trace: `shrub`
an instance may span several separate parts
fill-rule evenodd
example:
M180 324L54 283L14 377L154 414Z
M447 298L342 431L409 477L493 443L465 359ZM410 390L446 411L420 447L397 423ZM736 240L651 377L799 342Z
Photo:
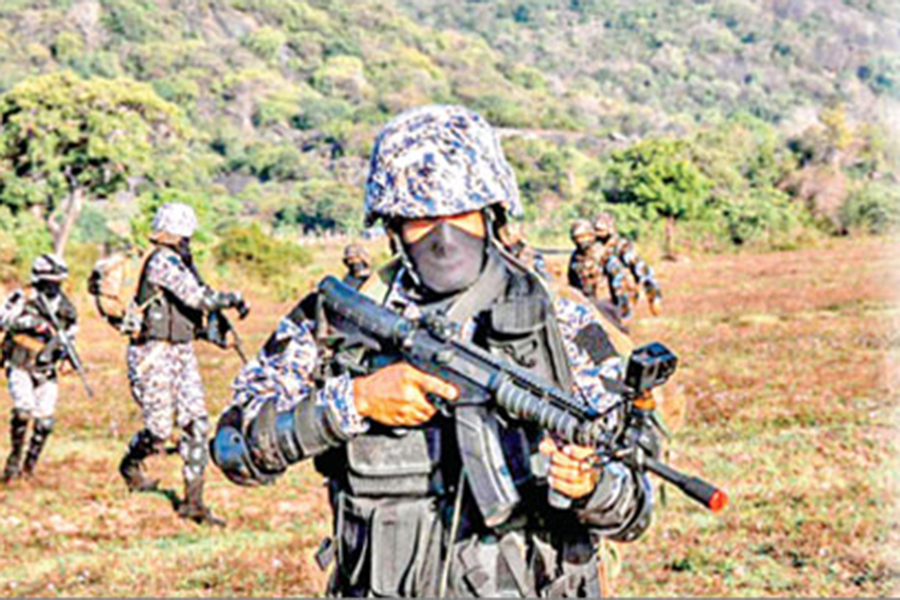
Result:
M214 250L215 260L221 264L235 265L245 273L277 291L281 295L289 295L296 290L285 288L285 284L297 279L297 270L310 264L312 259L308 251L293 243L273 236L263 231L257 223L249 225L235 225L221 232L221 240Z
M839 220L845 230L862 230L869 233L882 234L895 230L900 223L900 189L894 184L877 182L866 184L851 195L841 208L839 214Z

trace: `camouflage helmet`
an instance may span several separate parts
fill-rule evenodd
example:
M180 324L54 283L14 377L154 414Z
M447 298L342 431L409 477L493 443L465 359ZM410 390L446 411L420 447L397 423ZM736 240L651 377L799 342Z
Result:
M577 219L572 224L570 231L570 236L573 242L582 237L595 237L594 229L590 222L585 219Z
M34 284L42 281L59 282L66 280L69 274L68 268L65 262L61 257L51 254L44 254L35 259L32 265L31 274L31 282Z
M365 248L361 245L357 243L351 243L344 248L343 261L346 265L355 262L360 262L368 265L371 261L371 257Z
M593 227L598 237L606 239L616 231L616 221L614 216L610 213L602 212L593 220Z
M154 218L152 228L154 234L164 233L183 238L191 238L197 229L198 223L196 215L192 207L182 203L168 203L159 208Z
M406 111L389 122L377 137L373 151L366 188L365 207L366 223L370 225L381 219L413 219L455 215L498 205L514 216L521 214L520 198L514 173L504 156L498 137L492 127L478 114L459 106L433 105Z

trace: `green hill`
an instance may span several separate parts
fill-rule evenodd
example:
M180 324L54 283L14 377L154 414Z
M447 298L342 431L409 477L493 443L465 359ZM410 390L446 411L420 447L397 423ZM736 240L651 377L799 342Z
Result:
M858 116L872 117L879 99L900 100L900 10L893 0L516 0L441 2L437 0L399 0L416 19L440 27L476 33L507 57L546 72L559 90L594 97L596 102L621 103L628 107L617 124L626 132L645 133L743 110L774 123L796 116L799 109L842 101Z
M533 233L557 237L571 217L613 209L631 236L661 236L663 220L684 221L703 247L756 241L788 245L815 221L836 232L857 225L880 231L900 220L893 170L894 143L881 125L881 112L898 102L898 21L884 0L814 3L810 0L627 1L623 0L486 0L446 3L417 0L3 0L0 9L0 256L15 255L20 269L34 253L49 246L49 231L65 221L65 205L88 199L72 239L95 243L121 236L120 226L170 197L204 205L208 219L207 239L217 239L240 219L258 221L265 232L357 231L361 223L362 184L374 135L386 120L408 107L437 102L470 105L501 129L506 150L517 172ZM152 107L171 122L135 127L144 142L116 148L117 117L129 129ZM57 161L55 143L75 134L66 148L85 154ZM68 86L95 104L76 107L59 86ZM65 173L60 166L93 167L88 178ZM32 129L38 122L48 143L35 144ZM34 110L47 112L23 124L22 113Z

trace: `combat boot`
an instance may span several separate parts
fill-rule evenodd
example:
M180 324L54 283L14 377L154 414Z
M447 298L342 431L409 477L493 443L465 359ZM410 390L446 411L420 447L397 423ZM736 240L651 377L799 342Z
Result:
M23 471L26 476L32 475L34 471L41 453L45 445L48 438L53 430L55 420L51 419L42 419L36 420L25 461Z
M6 463L2 478L3 483L7 484L21 475L21 463L29 421L28 417L22 412L13 408L10 425L11 451Z
M131 492L144 492L155 491L159 485L159 480L147 478L143 471L142 464L146 458L158 453L161 445L149 431L143 430L132 438L128 451L120 463L119 471Z
M201 525L208 525L216 527L226 527L226 521L216 516L209 507L204 504L203 499L204 478L201 477L185 482L185 499L178 509L179 516L183 519L190 520Z

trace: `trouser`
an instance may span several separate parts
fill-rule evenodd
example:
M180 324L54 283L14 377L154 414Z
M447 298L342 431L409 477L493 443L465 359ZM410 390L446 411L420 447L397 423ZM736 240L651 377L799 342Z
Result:
M184 462L183 473L185 481L189 483L202 478L208 459L208 451L206 441L209 429L209 420L196 356L190 343L176 344L160 341L152 341L145 344L129 346L127 358L129 377L133 398L141 408L145 429L136 435L131 445L136 444L139 437L145 439L149 435L157 445L170 438L176 425L183 431L179 441L179 452Z
M7 368L8 387L14 408L21 414L28 418L40 421L53 420L58 398L58 384L55 374L49 373L34 372L16 367Z
M452 597L599 597L597 546L591 542L586 530L565 533L529 532L524 528L498 533L467 533L451 546L449 538L449 505L434 498L361 498L339 493L335 505L336 566L333 572L329 593L336 596L365 597L435 597L439 592L445 561L451 560L445 595Z

